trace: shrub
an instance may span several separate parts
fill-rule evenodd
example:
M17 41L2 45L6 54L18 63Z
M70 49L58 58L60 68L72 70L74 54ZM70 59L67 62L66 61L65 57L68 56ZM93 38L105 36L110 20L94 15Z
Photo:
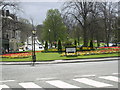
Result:
M93 41L91 39L90 44L90 46L93 50Z
M71 41L66 41L64 44L65 47L75 47L75 45L73 45Z
M80 47L80 51L89 51L93 49L90 47Z
M45 45L45 49L44 47L45 51L48 51L48 42L46 40Z
M58 42L58 51L62 51L62 47L60 39Z
M76 47L77 45L77 41L75 39L74 44Z

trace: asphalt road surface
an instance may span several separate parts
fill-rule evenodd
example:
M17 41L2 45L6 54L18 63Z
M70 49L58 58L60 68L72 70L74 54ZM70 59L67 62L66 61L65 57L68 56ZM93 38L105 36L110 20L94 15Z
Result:
M2 80L0 80L0 88L118 88L118 81L119 77L118 68L118 62L117 60L115 61L110 61L94 62L76 63L71 63L53 64L38 64L34 66L28 65L2 65Z

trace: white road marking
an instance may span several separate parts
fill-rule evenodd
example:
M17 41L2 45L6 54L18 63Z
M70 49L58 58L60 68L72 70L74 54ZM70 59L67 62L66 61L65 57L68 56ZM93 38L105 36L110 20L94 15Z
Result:
M97 81L91 79L83 78L79 78L77 79L72 79L78 82L82 83L96 87L100 88L98 87L103 87L114 86L106 83L105 83Z
M120 73L111 73L114 75L118 75Z
M36 78L36 80L52 80L56 78L54 78Z
M89 75L76 75L73 77L86 77L97 76L95 75L91 75L93 74Z
M43 88L39 86L32 82L28 82L26 83L19 83L19 85L20 85L24 88Z
M87 77L96 76L93 74L89 75L77 75L74 77Z
M53 80L51 81L45 81L48 83L59 88L81 88L76 86L75 86L62 81L58 80Z
M120 82L120 78L113 76L100 76L102 77L98 77L100 78L112 81L116 82Z
M89 75L82 75L79 77L86 77L97 76L95 75L91 75L93 74Z
M0 81L0 83L3 82L12 82L16 80L3 80L5 81Z
M0 85L0 90L2 90L2 88L9 88L7 85L3 84L4 85Z

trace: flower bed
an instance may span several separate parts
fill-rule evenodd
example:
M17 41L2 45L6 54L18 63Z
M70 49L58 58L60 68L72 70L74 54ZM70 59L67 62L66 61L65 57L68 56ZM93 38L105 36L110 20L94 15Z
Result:
M113 48L104 50L97 49L99 50L91 51L78 51L77 54L78 56L91 55L104 54L117 53L119 53L120 51L120 47L115 47L117 48ZM62 53L61 56L66 56L66 54L64 53ZM68 53L67 55L69 55ZM73 53L73 55L74 55L74 54Z
M24 58L29 57L33 54L31 53L13 53L9 54L6 54L0 55L2 58Z
M120 48L120 46L116 46L118 47L98 47L101 48Z
M30 51L28 52L19 52L6 54L0 55L0 57L5 58L27 58L31 56L32 56L32 52ZM43 51L35 51L36 53L41 52Z

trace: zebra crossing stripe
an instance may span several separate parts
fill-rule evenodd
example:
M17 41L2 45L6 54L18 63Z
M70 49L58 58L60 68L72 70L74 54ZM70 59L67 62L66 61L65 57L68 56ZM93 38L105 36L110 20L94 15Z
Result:
M102 77L98 77L100 78L112 81L116 82L120 82L120 78L113 76L100 76Z
M18 84L24 88L43 88L39 86L34 83L30 82L26 82L28 83L20 83Z
M2 88L9 88L7 85L3 84L4 85L0 85L0 90L2 90Z
M58 80L53 80L51 81L45 81L48 83L59 88L81 88L76 86L75 86L62 81Z
M120 73L111 73L114 75L118 75Z
M79 78L77 79L72 79L78 82L86 84L92 86L100 88L98 87L103 87L114 86L106 83L105 83L97 81L91 79L85 78Z
M5 81L0 81L0 83L3 82L12 82L16 80L3 80Z

